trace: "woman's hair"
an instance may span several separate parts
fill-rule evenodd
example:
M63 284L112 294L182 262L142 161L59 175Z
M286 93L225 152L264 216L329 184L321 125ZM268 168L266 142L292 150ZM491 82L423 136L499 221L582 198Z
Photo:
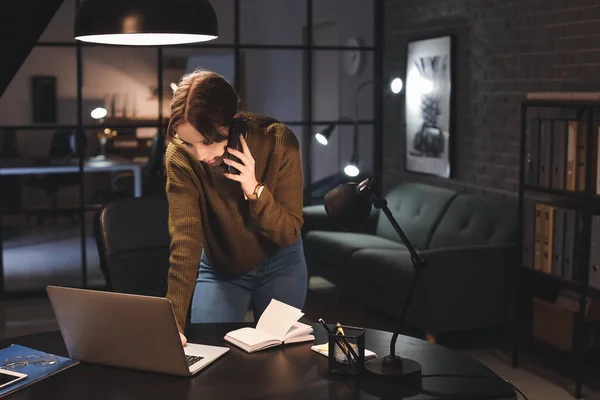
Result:
M169 139L173 141L178 125L188 122L210 142L223 142L227 137L221 134L217 129L224 126L229 126L239 107L239 98L235 90L223 76L211 71L199 69L182 77L173 96L171 104L171 115L168 128Z

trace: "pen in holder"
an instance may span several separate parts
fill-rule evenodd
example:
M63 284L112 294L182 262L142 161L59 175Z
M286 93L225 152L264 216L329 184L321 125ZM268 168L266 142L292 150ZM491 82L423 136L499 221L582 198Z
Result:
M365 329L356 327L345 326L338 324L337 328L334 333L328 334L328 349L329 371L331 373L352 375L356 375L360 374L364 367L365 357Z

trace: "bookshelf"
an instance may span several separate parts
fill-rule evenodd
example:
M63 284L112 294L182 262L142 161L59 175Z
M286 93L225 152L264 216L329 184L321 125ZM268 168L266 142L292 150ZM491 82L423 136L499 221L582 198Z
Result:
M597 332L600 318L600 270L600 159L598 155L600 135L600 95L590 101L590 94L560 98L560 94L553 94L553 98L529 98L521 103L519 190L518 192L521 259L515 274L516 288L513 366L517 367L524 342L552 347L570 355L572 368L570 372L575 384L575 398L581 398L586 359Z

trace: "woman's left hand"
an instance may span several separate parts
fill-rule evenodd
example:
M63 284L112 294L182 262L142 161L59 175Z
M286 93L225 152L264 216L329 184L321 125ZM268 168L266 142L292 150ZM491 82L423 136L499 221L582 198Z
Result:
M240 160L239 162L225 158L223 160L227 165L231 165L241 173L237 174L225 173L224 175L226 178L240 182L242 190L246 196L252 195L258 183L255 176L255 161L251 154L246 141L243 136L240 136L240 140L242 147L242 152L231 148L227 148L228 152Z

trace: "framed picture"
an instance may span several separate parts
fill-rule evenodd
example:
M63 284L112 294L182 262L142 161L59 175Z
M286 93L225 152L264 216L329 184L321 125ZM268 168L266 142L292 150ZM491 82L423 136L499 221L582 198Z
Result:
M449 35L410 41L407 46L405 106L406 140L405 167L407 171L415 172L447 178L451 177L453 121L453 93L454 87L452 78L454 74L453 57L454 36Z

